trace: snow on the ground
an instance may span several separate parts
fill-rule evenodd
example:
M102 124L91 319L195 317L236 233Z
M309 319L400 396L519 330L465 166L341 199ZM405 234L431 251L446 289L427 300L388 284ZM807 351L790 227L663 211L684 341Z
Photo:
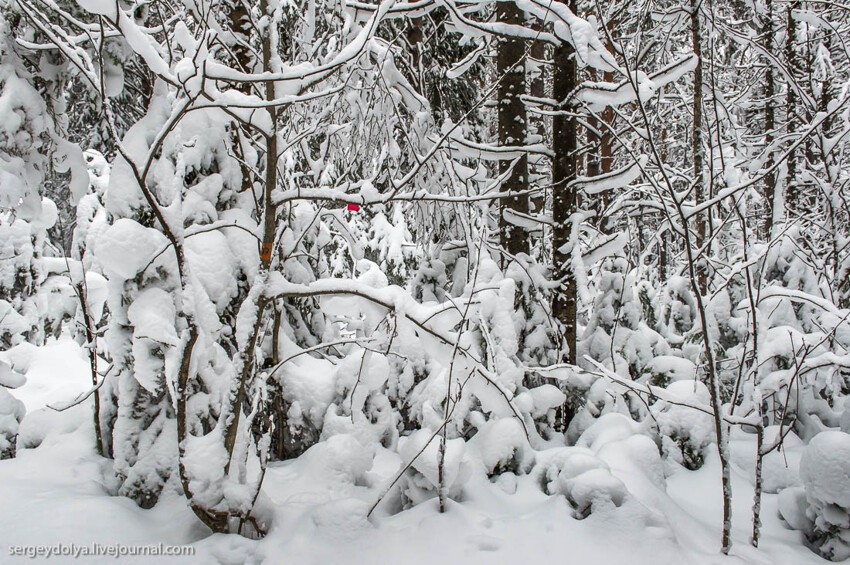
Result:
M19 450L17 458L0 462L0 563L40 561L8 554L9 545L93 544L194 544L194 557L122 557L121 563L286 564L481 564L552 563L654 565L672 563L704 564L811 565L828 563L803 546L801 533L786 528L778 519L776 494L763 496L763 537L759 550L748 546L752 499L752 462L745 455L754 435L733 434L734 546L730 557L719 553L721 502L718 457L711 450L703 468L697 471L678 470L665 479L643 436L612 437L586 447L566 448L594 454L630 492L620 506L604 505L583 520L574 519L566 497L544 494L539 473L505 478L494 484L478 473L466 481L462 501L450 501L448 512L440 515L435 499L391 516L381 506L370 521L365 513L402 462L398 455L382 448L373 453L362 449L355 437L341 434L318 444L297 460L270 465L260 505L273 513L273 525L266 539L256 541L233 535L207 535L175 488L165 493L156 508L143 511L128 499L110 495L110 462L95 455L89 404L82 404L62 413L63 426L55 426L57 413L44 408L45 404L70 400L90 387L84 354L72 341L61 341L42 348L23 346L0 354L0 359L27 369L27 384L12 392L25 403L32 423L22 425L22 433L44 436L39 448ZM49 563L115 563L116 557L75 559L52 556Z
M26 374L26 384L14 390L14 396L24 403L28 413L41 408L70 400L92 387L87 356L74 341L69 339L62 339L39 348L28 343L23 343L5 352L0 352L0 359L10 364L15 371Z

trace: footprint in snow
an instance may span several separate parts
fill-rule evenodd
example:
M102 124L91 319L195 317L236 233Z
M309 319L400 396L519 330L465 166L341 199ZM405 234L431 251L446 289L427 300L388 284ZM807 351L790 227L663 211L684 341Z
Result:
M501 548L501 544L500 540L492 536L484 535L475 535L467 537L467 542L474 546L474 547L480 551L497 551Z

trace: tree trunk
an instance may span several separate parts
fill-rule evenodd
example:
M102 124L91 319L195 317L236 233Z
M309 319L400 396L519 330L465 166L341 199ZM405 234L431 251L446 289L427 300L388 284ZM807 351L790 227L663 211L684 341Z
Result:
M693 119L692 138L692 154L694 185L694 201L697 206L705 201L706 190L703 173L704 159L702 143L703 131L703 91L702 36L700 18L700 10L701 0L691 0L691 16L692 48L697 57L697 62L694 71L693 101L692 106ZM697 277L698 287L701 294L706 295L708 284L708 271L707 258L710 253L708 248L702 249L706 245L709 211L703 211L695 216L695 246L698 253Z
M251 20L244 3L240 1L235 1L230 9L229 15L231 31L236 39L242 43L236 43L233 48L233 52L238 68L245 72L250 72L252 57L249 47ZM244 160L244 153L242 144L250 137L247 131L240 125L236 124L233 150L240 162L241 177L241 186L240 191L245 192L252 188L251 172ZM238 89L245 94L251 94L251 83L246 81L237 85Z
M500 38L498 45L497 62L497 72L501 82L498 88L498 134L500 146L521 145L526 144L526 132L527 118L524 104L520 97L526 94L525 66L524 61L524 45L522 40L511 38ZM509 210L525 215L529 210L529 201L527 195L500 199L500 244L505 251L512 255L529 252L529 240L527 231L509 222L504 213ZM509 176L502 181L501 192L515 192L528 190L528 162L527 155L523 155L517 159ZM512 1L497 3L496 15L499 22L517 25L523 25L523 14ZM512 161L500 161L499 172L503 176L511 167Z
M84 323L86 343L85 347L89 358L89 365L93 390L92 396L93 400L93 423L97 453L102 457L106 455L107 451L104 446L101 422L101 402L99 384L97 341L97 335L94 321L88 310L88 297L85 279L85 271L82 272L82 279L76 285L76 290Z
M765 60L766 68L764 123L765 146L769 147L775 138L775 97L776 93L775 80L772 64L769 60ZM765 176L765 236L768 240L771 238L775 221L776 205L778 200L777 196L777 177L774 170ZM773 53L774 39L774 28L773 21L772 0L766 0L765 5L766 13L764 22L762 26L762 33L764 37L764 49L769 53ZM773 167L774 163L771 152L766 163L767 168Z
M406 33L406 38L411 54L411 73L414 85L420 93L425 94L424 76L422 64L421 46L424 36L422 27L423 23L421 16L408 19L408 27Z
M576 177L577 123L574 117L560 113L553 118L553 241L553 275L561 284L553 294L552 312L562 326L567 351L563 361L576 364L577 320L577 299L576 278L572 266L572 251L573 216L577 211L577 191L573 183ZM577 76L574 46L565 43L555 48L554 59L553 98L558 101L562 112L569 110L567 98L576 87ZM571 0L570 10L576 11L575 0Z
M264 280L267 278L273 257L273 251L277 227L277 208L272 199L272 194L278 183L277 163L279 158L277 134L278 108L273 105L267 108L272 126L269 134L265 135L266 141L265 159L266 163L263 199L263 232L260 251L260 271L258 276ZM254 373L255 351L264 317L269 300L261 294L257 299L257 317L253 327L248 349L243 352L243 366L230 408L232 412L224 428L224 443L228 457L225 467L225 474L229 473L231 461L235 446L245 396L249 381ZM262 69L267 72L272 69L273 43L270 30L265 29L262 41ZM265 81L265 100L274 100L275 96L273 81ZM261 12L266 13L268 9L268 1L261 0L260 5ZM255 299L248 296L247 300Z
M541 62L545 61L545 43L541 41L533 41L530 50L530 57L538 72L529 79L529 92L532 97L545 98L545 65ZM546 135L546 129L545 118L541 115L532 115L529 119L530 131L545 141ZM540 186L536 179L543 178L546 172L545 160L537 155L535 164L531 166L532 185ZM531 207L534 213L539 214L544 212L546 197L545 192L541 192L531 197ZM539 21L534 24L534 29L542 29L542 25Z
M789 77L786 94L786 130L790 138L794 135L797 126L796 111L796 97L795 86L792 82L797 66L797 60L795 47L796 33L796 21L792 15L793 10L799 7L799 2L794 2L788 5L786 15L787 19L786 34L786 62ZM796 183L796 151L791 150L787 158L786 197L786 208L788 212L796 212L798 208L799 193Z
M593 177L611 172L613 161L613 137L610 130L614 120L614 110L609 106L604 109L600 115L591 114L587 116L587 143L594 146L587 156L586 177ZM611 202L612 190L605 190L597 194L594 203L596 227L604 233L608 233L611 227L610 218L605 215L605 211ZM602 74L604 82L614 82L615 78L613 73L607 72ZM595 71L589 71L589 80L597 80Z

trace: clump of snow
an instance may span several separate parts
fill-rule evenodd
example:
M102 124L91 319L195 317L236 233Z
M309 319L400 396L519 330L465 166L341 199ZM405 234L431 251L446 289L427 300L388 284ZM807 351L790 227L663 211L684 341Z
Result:
M521 424L515 418L489 420L467 444L467 449L473 459L483 466L488 476L493 476L508 472L518 474L527 472L534 460L534 456Z
M545 489L548 494L559 494L565 496L573 508L577 518L584 518L598 509L622 506L628 492L622 481L612 475L607 464L596 456L590 449L578 448L565 448L553 457L548 457L543 464L544 472L543 476Z
M187 260L191 268L193 275L197 277L209 297L215 304L219 312L223 311L237 291L237 281L235 277L237 259L233 255L228 244L227 237L219 231L210 231L196 234L186 240L185 249Z
M807 505L805 488L799 486L785 488L779 492L778 503L778 510L780 515L791 528L806 532L810 532L814 526L813 522L808 516L806 511Z
M19 426L25 415L25 409L24 404L13 396L4 388L0 388L0 460L14 456L15 450L15 444L18 433Z
M145 227L131 219L121 218L105 231L98 242L95 251L97 257L104 266L107 276L116 276L123 279L132 279L155 259L157 255L165 251L167 246L166 237L160 232L154 229Z
M779 493L779 512L784 521L792 528L803 532L809 544L823 557L835 561L840 561L850 558L850 434L835 430L829 430L817 434L805 449L800 462L800 479L804 485L787 488Z
M3 360L0 360L0 387L3 387L13 389L18 388L26 382L26 379L24 375L14 370L10 364Z
M850 508L850 434L838 431L826 431L814 437L804 452L801 462L800 473L808 496L828 504L833 504L846 508Z
M447 439L443 467L443 483L440 482L440 437L434 430L423 428L406 437L399 439L399 454L406 463L410 463L411 467L407 474L407 485L404 496L414 504L419 504L437 495L438 489L442 486L449 497L453 498L458 496L468 475L468 468L463 464L466 445L462 438Z
M676 381L669 384L666 389L671 395L671 401L661 400L652 405L652 411L657 422L662 443L662 451L667 458L692 470L700 468L703 464L708 446L714 441L714 423L712 415L693 406L700 406L704 407L709 405L709 390L701 381L691 381Z
M846 433L850 434L850 396L845 397L843 408L844 408L840 418L840 429Z
M658 446L653 439L646 435L633 435L622 440L608 443L602 446L596 455L610 466L615 475L620 476L621 470L634 476L639 476L648 481L657 488L663 491L666 487L666 483L664 466Z
M356 486L364 484L367 479L367 474L373 466L377 450L371 445L364 445L355 436L348 434L337 434L309 448L303 455L292 463L297 479L303 486L321 485L325 493L350 494Z
M171 345L176 345L178 340L177 334L174 325L176 310L172 297L162 289L154 287L140 293L128 309L127 314L130 324L134 326L134 337L139 338L144 338Z
M696 365L691 361L685 358L667 355L654 357L645 368L644 374L648 381L648 384L665 387L672 382L679 381L691 381L695 379L696 371Z
M326 415L337 396L337 373L330 362L312 357L306 354L301 354L303 350L285 336L282 341L283 356L291 358L275 375L284 397L289 404L286 421L290 435L300 446L295 452L299 453L316 441L323 428Z
M622 440L639 433L641 429L640 425L624 414L616 413L609 413L603 415L594 422L580 437L576 445L589 448L594 451L598 451L601 447L610 442Z
M527 393L531 398L533 402L533 406L528 410L533 418L539 418L554 409L562 406L566 400L566 395L556 387L550 384L543 384L543 385L533 388L521 394Z
M23 450L38 448L47 440L51 443L59 440L62 435L72 432L84 424L88 424L90 420L91 406L87 403L72 407L64 412L58 412L49 408L42 408L28 412L21 423L17 440L17 448L19 453Z
M152 287L141 292L127 310L127 318L133 327L133 337L132 348L135 378L145 389L153 393L159 390L163 372L162 347L178 345L179 340L175 326L176 309L171 296L160 288Z
M803 450L801 445L795 448L794 439L801 444L800 440L791 432L784 438L782 448L772 451L765 456L762 463L762 488L765 493L777 493L787 488L799 485L800 481L798 472L801 455Z
M595 507L609 505L617 507L622 505L627 495L627 490L622 481L612 475L609 470L600 468L586 471L572 478L562 479L568 498L575 507L577 515L583 517L591 513Z
M839 561L850 558L850 435L841 431L824 431L813 438L805 450L800 465L800 476L804 486L807 505L806 515L813 524L811 531L807 532L809 540L818 549L822 556L832 560Z

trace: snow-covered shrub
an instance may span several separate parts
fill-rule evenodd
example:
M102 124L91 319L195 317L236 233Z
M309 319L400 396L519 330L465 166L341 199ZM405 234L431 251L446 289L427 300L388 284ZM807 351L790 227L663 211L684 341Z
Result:
M594 279L596 286L596 297L589 314L589 320L579 344L579 364L589 369L594 369L584 361L583 356L588 356L625 378L637 379L647 371L647 367L655 357L670 354L670 347L665 338L643 320L644 308L637 293L641 287L636 281L636 270L631 268L624 257L613 257L602 262Z
M47 165L47 142L53 126L44 100L32 81L33 75L14 48L15 42L11 6L4 4L0 19L0 188L0 209L15 209L23 221L35 219L41 214L42 200L39 193ZM8 256L0 252L1 257Z
M6 390L17 388L25 383L24 376L14 371L8 363L0 360L0 460L14 457L16 449L16 440L20 423L23 419L25 414L25 405Z
M576 442L577 446L590 448L595 452L601 449L604 445L613 441L619 441L643 433L646 429L646 423L633 420L628 414L620 412L611 412L601 416L592 423L581 435Z
M817 272L799 250L799 243L806 238L800 224L792 224L779 238L778 242L770 246L764 260L762 269L766 283L778 283L782 288L806 293L816 297L821 296L820 279ZM812 323L812 316L819 310L813 304L785 299L772 301L762 306L768 314L769 324L774 327L782 325L791 326L798 330L807 331L817 330L817 326Z
M636 294L642 310L642 318L648 327L652 328L656 328L658 324L658 319L656 309L656 302L657 292L650 282L646 280L639 280L636 285Z
M549 454L541 464L541 477L545 492L551 495L564 495L573 508L577 518L581 519L603 508L618 507L622 505L629 493L622 482L612 475L607 464L596 456L591 449L578 447L560 449L554 454Z
M363 248L365 257L372 260L380 266L391 284L404 286L410 278L410 274L417 268L419 260L419 254L416 246L408 229L402 205L397 205L392 207L390 220L384 212L379 211L370 218L368 232L364 234Z
M798 435L806 441L826 428L839 428L845 400L850 392L850 372L843 366L832 361L835 355L845 355L848 350L848 340L844 334L846 322L839 318L847 311L839 311L840 314L816 313L810 318L824 330L806 333L787 325L772 327L764 331L764 341L758 350L763 375L760 387L766 403L766 416L770 424L780 424L783 417L786 423L792 423Z
M659 321L661 333L668 339L679 339L690 331L697 320L696 304L688 278L676 276L669 279L666 284L662 305L662 314Z
M647 365L640 380L650 385L662 387L666 387L673 382L682 381L693 381L696 377L696 365L691 361L687 359L670 355L662 355L653 358Z
M508 472L518 475L527 473L534 461L534 455L521 424L515 419L506 418L486 422L467 443L467 450L476 462L482 465L488 477L493 477Z
M609 415L624 416L631 421L633 406L627 390L622 386L614 385L605 378L588 378L587 374L571 375L574 390L580 391L582 403L572 419L567 430L567 444L576 444L585 432Z
M405 476L405 482L402 491L404 506L414 506L437 496L441 484L440 477L440 443L435 429L423 428L404 438L400 438L398 453L404 461L413 461ZM468 477L469 467L463 462L467 443L461 438L447 440L442 473L442 484L448 498L457 499L461 497L464 483Z
M709 406L709 391L705 384L696 380L682 380L671 382L665 389L675 401L660 400L652 405L652 412L658 424L658 430L661 437L663 455L691 470L700 468L704 462L707 448L715 439L713 416L686 404ZM673 402L681 402L686 405L677 404Z
M448 279L446 273L446 264L440 258L425 258L419 265L411 282L414 297L423 302L441 302L446 298Z
M505 271L505 277L516 282L516 298L514 310L514 322L519 335L519 348L516 354L522 362L534 366L545 366L556 362L559 335L550 311L551 298L548 289L548 273L545 266L530 258L528 260L518 259L509 263Z
M238 207L239 197L233 189L240 186L240 168L228 152L230 118L213 110L193 112L181 121L162 145L160 156L154 160L148 188L161 198L180 203L181 218L176 218L169 229L185 228L184 273L179 271L174 248L141 192L128 163L120 157L111 169L104 205L114 221L98 235L91 260L100 265L108 279L109 326L104 337L114 365L113 375L117 406L113 431L114 466L121 483L119 491L147 508L155 504L177 465L178 452L176 412L180 396L186 394L186 432L200 436L213 431L235 371L233 353L239 350L245 331L238 323L239 298L247 294L247 282L256 272L258 249L249 231L256 223ZM147 114L126 135L134 159L145 157L151 137L168 114L168 99L160 89ZM178 385L179 360L187 340L189 315L199 327L193 357L194 370L185 385ZM186 477L214 481L203 466L191 466ZM189 452L200 443L183 445ZM217 222L227 227L208 228Z
M0 346L9 347L25 340L37 344L44 340L46 329L51 332L47 297L40 292L48 274L44 258L47 232L54 224L58 216L55 204L46 198L40 202L41 214L36 218L27 221L15 212L7 211L0 212Z
M640 304L635 300L634 289L635 282L633 273L629 273L629 265L625 257L614 257L603 260L599 268L599 273L594 279L596 286L596 297L594 301L591 325L597 325L611 335L615 326L620 326L631 329L636 328L641 316Z
M850 557L850 434L839 431L825 431L814 437L804 451L800 465L800 475L805 491L807 525L811 524L810 529L806 529L807 538L814 548L823 556L834 561L841 561Z
M638 361L633 357L630 361L624 357L623 346L628 339L629 330L636 328L639 322L640 312L633 299L633 277L628 274L628 263L624 257L616 257L603 260L594 279L596 285L594 302L590 312L590 317L579 347L580 352L585 354L619 372L626 372L630 369L631 361Z

